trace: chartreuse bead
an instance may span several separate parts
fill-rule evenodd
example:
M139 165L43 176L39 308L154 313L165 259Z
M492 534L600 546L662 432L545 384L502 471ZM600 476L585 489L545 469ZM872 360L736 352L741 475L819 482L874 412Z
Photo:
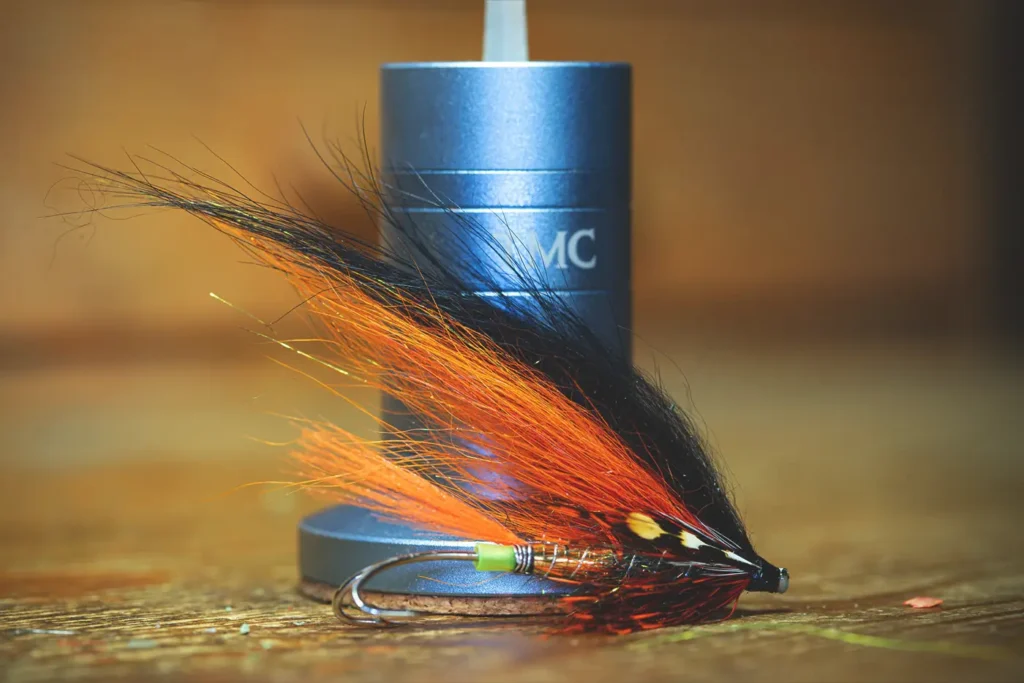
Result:
M479 571L498 572L509 572L514 571L516 564L515 550L513 546L509 546L490 543L477 543L475 547L477 557L474 563L475 569Z

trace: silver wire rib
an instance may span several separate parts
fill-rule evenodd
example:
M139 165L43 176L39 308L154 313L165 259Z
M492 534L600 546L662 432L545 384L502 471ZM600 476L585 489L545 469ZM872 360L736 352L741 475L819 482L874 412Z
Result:
M534 553L533 546L529 544L518 544L513 547L516 564L513 572L523 574L531 574L534 569Z

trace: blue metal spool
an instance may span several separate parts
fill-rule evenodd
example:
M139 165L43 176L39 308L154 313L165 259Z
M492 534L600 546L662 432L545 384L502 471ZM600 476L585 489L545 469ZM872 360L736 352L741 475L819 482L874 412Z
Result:
M631 67L620 63L537 62L390 63L381 68L381 168L386 182L408 193L398 210L427 238L436 231L437 221L468 218L499 242L512 232L518 245L525 245L532 266L554 294L564 298L606 343L630 355ZM337 586L366 565L409 551L464 547L465 541L386 524L355 508L339 506L309 517L299 526L300 568L305 582ZM451 567L382 574L370 583L369 590L412 594L476 596L533 595L560 590L557 586L531 577L511 576L483 583L471 569L454 562ZM389 420L403 427L404 412L399 401L385 396L382 407ZM489 250L480 246L477 263L487 263ZM434 198L426 201L408 200L409 194ZM438 210L437 198L455 210ZM495 264L497 279L501 284L501 265ZM439 582L419 578L426 573Z

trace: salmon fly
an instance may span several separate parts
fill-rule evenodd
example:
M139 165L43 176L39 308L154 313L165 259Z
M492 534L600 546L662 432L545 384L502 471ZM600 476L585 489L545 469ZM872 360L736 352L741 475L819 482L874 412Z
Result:
M305 488L362 507L382 517L475 542L472 550L428 552L394 558L362 570L335 594L334 610L343 620L382 626L418 617L420 612L371 606L360 589L370 576L400 564L438 560L469 561L479 570L533 574L567 585L558 599L560 631L618 633L705 621L728 613L744 591L785 592L789 574L757 555L708 451L691 420L653 381L605 344L513 254L509 241L486 236L490 255L477 264L462 262L458 274L449 269L467 232L481 229L457 214L428 241L395 208L402 198L334 149L327 166L377 220L388 222L392 239L384 247L339 230L283 199L251 196L196 170L161 164L147 173L88 165L83 173L105 193L132 207L169 207L196 216L232 238L257 261L287 277L325 332L315 352L299 351L335 372L397 397L427 429L414 435L382 424L388 438L371 444L336 424L304 422L295 458ZM514 277L518 296L501 294ZM298 342L279 342L298 351Z

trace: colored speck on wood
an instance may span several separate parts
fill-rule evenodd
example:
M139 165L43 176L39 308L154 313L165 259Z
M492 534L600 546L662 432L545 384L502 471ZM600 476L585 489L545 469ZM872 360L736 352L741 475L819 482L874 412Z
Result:
M943 600L938 598L923 596L919 596L908 599L903 604L911 608L922 609L933 608L942 605Z

